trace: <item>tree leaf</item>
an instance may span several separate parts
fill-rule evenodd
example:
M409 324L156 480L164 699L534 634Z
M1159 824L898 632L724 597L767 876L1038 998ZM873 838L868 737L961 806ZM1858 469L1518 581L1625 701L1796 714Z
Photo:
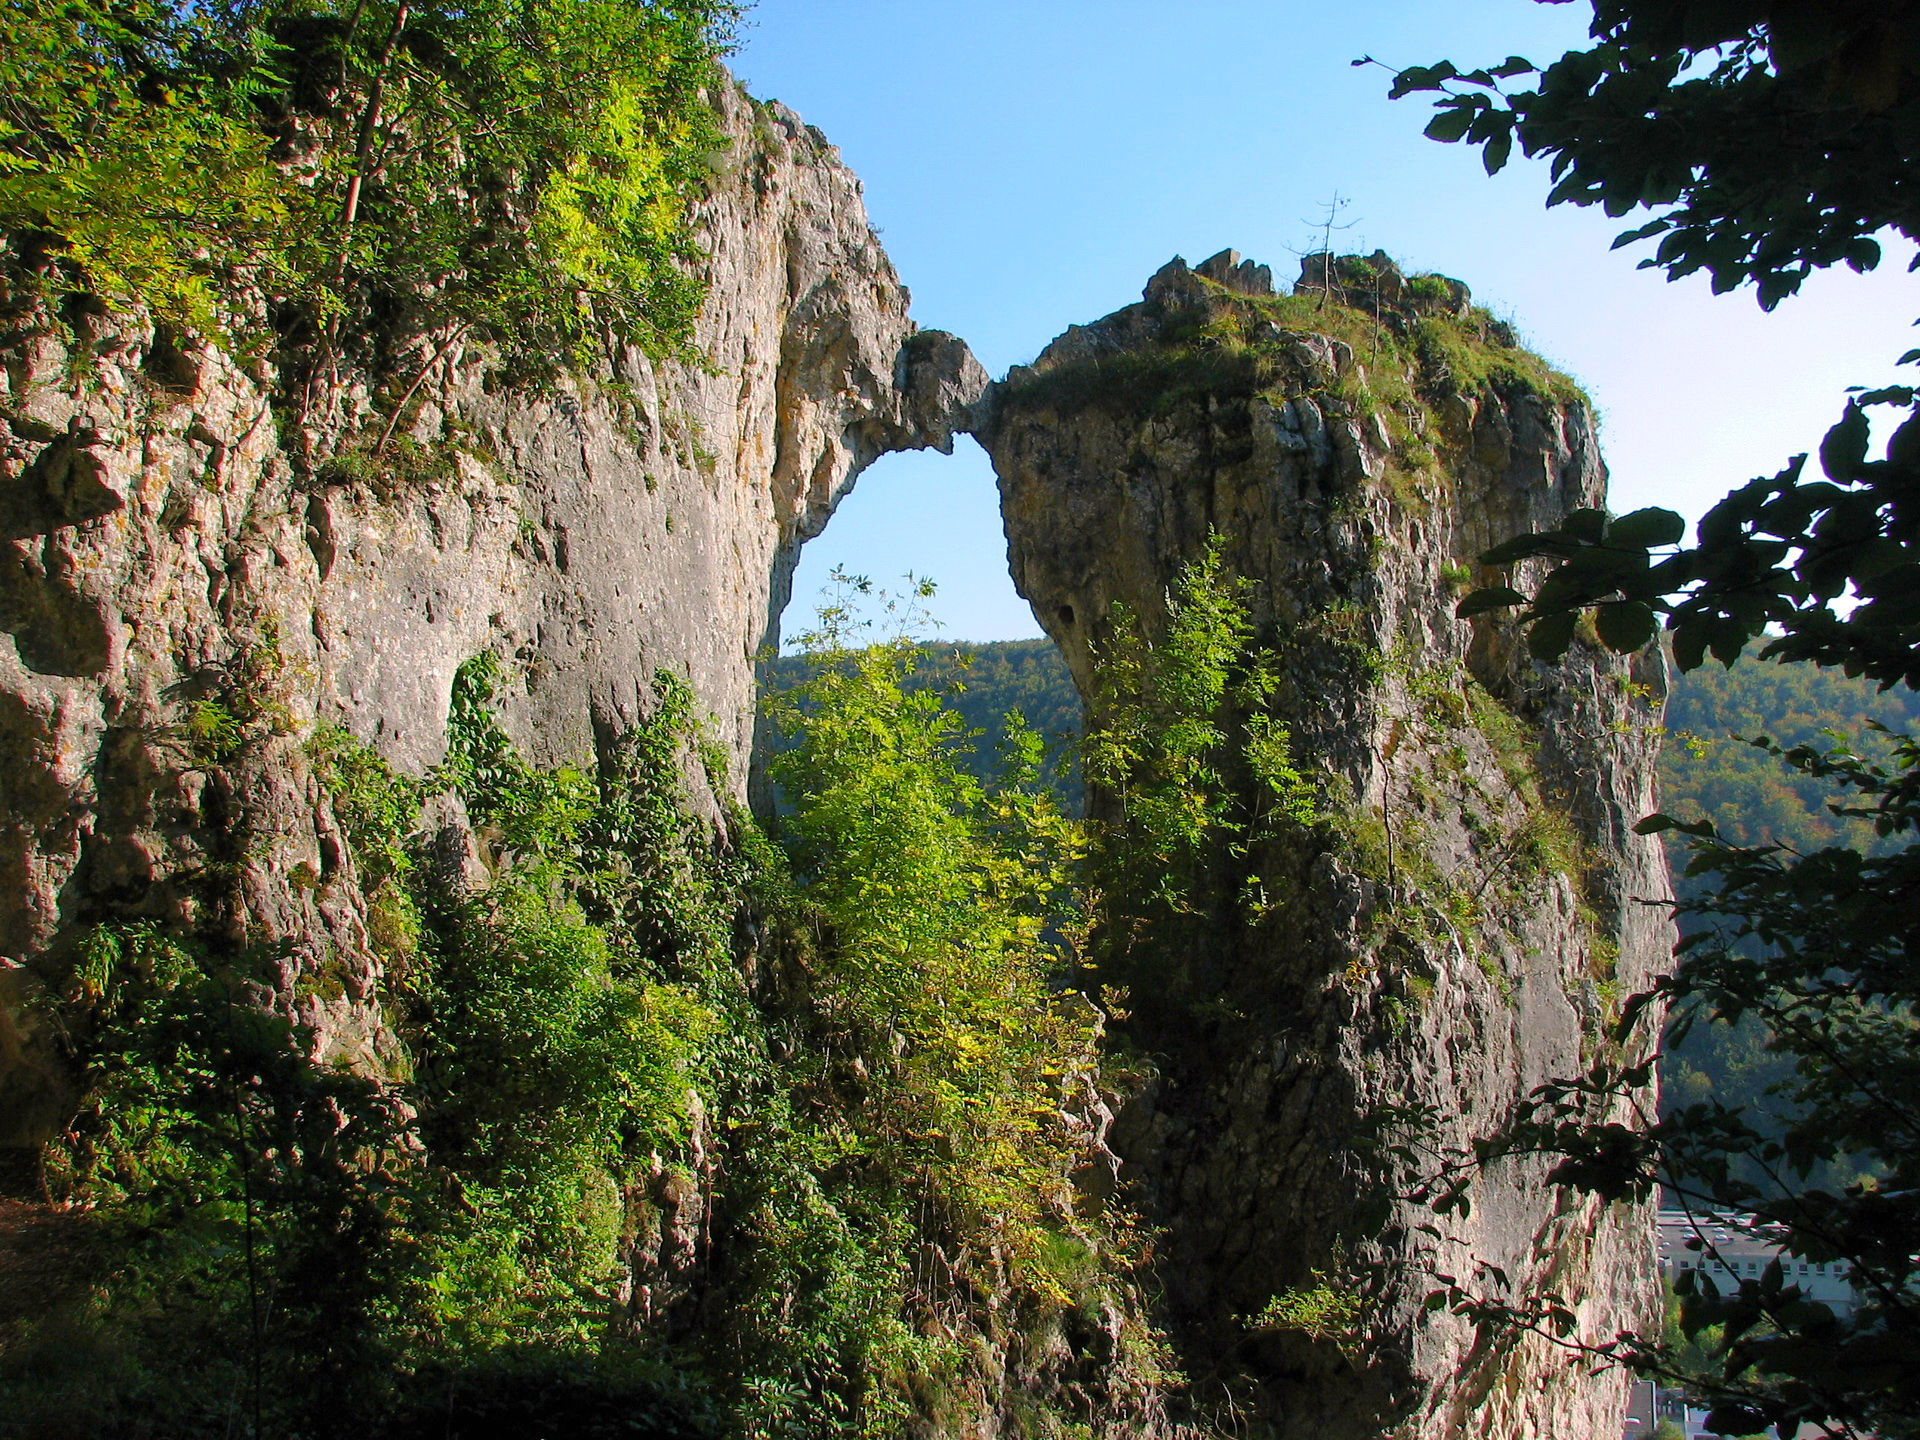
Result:
M1650 835L1676 831L1695 836L1707 836L1713 834L1713 824L1709 821L1684 822L1668 814L1656 812L1642 819L1633 826L1634 834Z
M1528 633L1528 650L1535 659L1549 663L1555 662L1562 658L1570 646L1578 618L1576 612L1564 611L1543 616L1532 624Z
M1497 586L1478 589L1465 596L1458 604L1454 612L1457 618L1466 619L1489 611L1526 603L1527 597L1511 587Z
M1490 175L1498 173L1507 163L1511 153L1513 141L1513 133L1510 124L1486 141L1483 153L1483 162L1486 172Z
M1602 642L1615 653L1630 653L1639 649L1652 639L1657 627L1655 614L1649 606L1639 600L1600 605L1595 612L1596 630Z
M1616 236L1609 248L1616 250L1638 241L1666 231L1671 227L1671 221L1662 218L1623 232Z
M1561 533L1581 542L1597 544L1603 540L1606 528L1606 513L1602 510L1590 507L1582 507L1569 512L1562 522Z
M1646 507L1616 519L1607 526L1606 541L1609 545L1646 549L1678 543L1685 535L1685 520L1677 513L1661 507Z
M1425 128L1424 133L1428 138L1445 143L1454 143L1463 138L1485 102L1478 97L1458 97L1445 103L1444 107Z
M1854 482L1865 457L1870 436L1870 423L1857 401L1850 401L1841 420L1828 430L1819 447L1821 467L1831 480L1842 483Z
M1726 617L1707 622L1708 647L1714 658L1730 667L1739 657L1747 642L1761 626L1757 625L1751 627L1736 618Z
M1506 565L1522 559L1544 554L1562 553L1554 547L1562 541L1555 531L1517 536L1490 548L1479 557L1480 563L1488 565Z

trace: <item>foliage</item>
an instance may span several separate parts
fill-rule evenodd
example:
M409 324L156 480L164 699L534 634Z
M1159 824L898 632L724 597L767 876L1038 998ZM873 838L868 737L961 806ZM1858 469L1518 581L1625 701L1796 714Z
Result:
M0 12L9 43L0 59L0 224L41 232L40 241L67 258L99 293L122 300L141 298L160 312L206 329L218 324L215 271L199 257L202 246L216 251L224 268L257 257L270 260L265 280L274 282L270 257L281 256L300 190L281 177L269 157L273 138L243 113L276 84L263 35L222 25L211 12L155 0L58 4L45 0L6 0Z
M1785 747L1829 748L1841 735L1868 757L1887 764L1893 749L1876 724L1904 731L1920 720L1920 701L1907 691L1878 692L1870 683L1813 667L1741 663L1729 668L1707 667L1677 679L1667 702L1669 740L1660 760L1660 794L1667 811L1711 821L1722 839L1741 847L1777 846L1803 854L1839 845L1866 853L1886 853L1898 842L1878 836L1868 819L1833 813L1831 788L1814 776L1780 764L1768 748L1751 742L1761 735ZM1736 1023L1702 1020L1664 1049L1661 1068L1663 1110L1710 1100L1741 1112L1752 1127L1773 1137L1783 1133L1785 1122L1775 1115L1793 1072L1792 1056L1769 1049L1769 1032L1750 1011ZM1859 1177L1858 1166L1843 1162L1814 1170L1816 1183L1834 1190ZM1677 893L1686 900L1702 899L1712 876L1680 874ZM1671 845L1675 866L1683 870L1690 855L1682 842Z
M699 299L683 212L716 141L701 92L733 11L727 0L673 0L647 5L500 0L458 6L409 0L353 5L262 0L191 6L166 0L7 0L8 52L0 67L0 224L31 237L32 252L53 259L52 281L210 331L223 323L218 297L235 280L254 283L333 338L339 315L411 307L427 327L457 323L531 358L564 356L613 341L664 349L683 339Z
M1337 1288L1316 1270L1310 1286L1291 1289L1274 1296L1249 1323L1253 1328L1298 1331L1315 1340L1335 1343L1350 1359L1359 1360L1356 1343L1360 1336L1363 1303L1361 1296L1353 1290Z
M1842 736L1863 753L1884 762L1891 759L1891 746L1875 725L1899 731L1920 726L1920 696L1899 688L1883 692L1867 681L1817 667L1756 663L1745 658L1731 667L1708 666L1672 679L1664 720L1669 738L1658 761L1661 806L1674 813L1713 820L1724 837L1741 846L1779 844L1804 853L1840 843L1859 850L1886 846L1867 821L1831 811L1832 789L1813 776L1783 765L1751 739L1764 736L1781 745L1826 747ZM1684 847L1676 847L1676 860L1684 862Z
M1164 636L1150 642L1139 621L1121 607L1113 616L1117 637L1098 665L1084 763L1087 780L1111 796L1114 811L1101 825L1103 889L1179 909L1189 906L1214 841L1225 838L1236 854L1273 823L1311 824L1316 815L1312 785L1293 765L1289 736L1278 718L1263 708L1277 684L1271 658L1252 653L1253 632L1244 600L1249 581L1225 578L1216 544L1180 573L1169 596ZM1244 813L1230 796L1227 769L1244 760L1258 788L1254 812Z
M1153 630L1121 605L1113 609L1113 635L1097 660L1081 763L1091 799L1087 869L1093 900L1092 955L1102 983L1120 994L1149 987L1158 1000L1152 1013L1177 1028L1217 1005L1221 986L1211 972L1230 948L1226 935L1269 918L1267 846L1304 834L1322 819L1318 780L1295 759L1291 735L1273 701L1281 682L1278 655L1256 644L1246 602L1249 583L1226 573L1217 544L1176 574L1162 625Z
M575 770L540 771L520 760L487 708L497 668L485 660L464 666L456 685L447 764L425 781L404 778L340 731L321 732L310 747L352 844L370 901L405 911L410 943L384 1001L410 1053L388 1083L321 1060L312 1032L261 1006L280 957L138 926L97 928L79 951L67 1008L88 1101L47 1164L56 1184L111 1216L121 1264L85 1321L129 1357L92 1409L101 1433L120 1433L163 1392L187 1395L177 1433L191 1433L208 1399L182 1377L201 1364L238 1372L228 1423L317 1434L351 1431L377 1411L404 1418L431 1384L493 1406L504 1388L590 1383L648 1389L665 1413L694 1413L701 1406L601 1338L634 1167L689 1142L688 1094L716 1020L693 986L664 972L709 975L725 957L730 903L680 806L645 808L648 796L677 795L689 703L684 686L663 685L660 707L613 760L606 804ZM484 892L450 893L410 838L423 795L450 788L512 847ZM670 951L640 914L688 908ZM489 1368L504 1349L522 1356L512 1375Z
M1765 837L1724 835L1713 821L1651 816L1641 829L1687 837L1693 852L1679 913L1685 930L1677 973L1627 1005L1619 1038L1671 1003L1676 1041L1693 1025L1758 1026L1766 1047L1766 1102L1734 1105L1714 1094L1676 1106L1644 1132L1627 1123L1626 1098L1652 1073L1647 1059L1549 1083L1456 1174L1512 1148L1560 1155L1555 1179L1608 1197L1666 1192L1760 1228L1792 1257L1846 1265L1862 1304L1846 1319L1803 1297L1777 1266L1725 1295L1694 1271L1684 1278L1682 1330L1711 1353L1705 1366L1655 1337L1621 1337L1606 1353L1707 1396L1719 1434L1810 1424L1833 1436L1920 1434L1910 1361L1920 1318L1914 1173L1920 1142L1912 1101L1920 1023L1913 978L1916 750L1909 736L1884 731L1859 743L1755 743L1796 784L1825 790L1841 844L1798 850ZM1676 277L1705 269L1722 292L1751 281L1769 309L1819 266L1877 264L1882 227L1919 235L1905 181L1916 161L1911 17L1855 2L1665 6L1597 0L1592 45L1539 72L1523 58L1464 75L1449 63L1400 73L1394 92L1446 90L1429 135L1483 145L1490 171L1505 163L1513 140L1554 157L1556 201L1657 212L1618 243L1661 235L1650 264ZM1804 478L1805 456L1732 492L1704 516L1689 546L1681 517L1656 507L1618 518L1579 510L1550 532L1515 538L1481 557L1490 566L1556 561L1532 590L1488 586L1460 602L1462 617L1520 605L1534 655L1558 658L1590 610L1599 642L1618 652L1643 647L1663 624L1683 671L1713 657L1730 666L1757 640L1759 660L1815 662L1892 687L1920 688L1920 415L1909 415L1873 460L1873 408L1914 408L1910 386L1857 393L1819 447L1821 479ZM1454 1287L1434 1298L1480 1316L1565 1333L1566 1311L1520 1314ZM1538 74L1535 90L1503 95L1501 81ZM1448 1184L1438 1201L1457 1205L1464 1192Z
M50 1316L13 1354L41 1356L76 1323L115 1359L80 1378L62 1371L27 1392L30 1435L139 1433L137 1415L170 1416L152 1433L471 1434L535 1407L603 1434L886 1435L996 1383L978 1347L1002 1346L1009 1364L1048 1365L1061 1316L1096 1314L1136 1252L1124 1211L1086 1206L1072 1179L1088 1157L1078 1112L1098 1080L1099 1011L1069 988L1073 958L1060 928L1080 840L1037 777L1036 742L1015 730L1001 784L989 790L964 772L958 723L929 691L907 689L906 645L841 647L790 700L790 864L740 816L728 842L689 816L685 785L704 758L687 686L659 676L654 711L605 754L597 774L529 763L494 712L506 677L491 655L464 664L455 681L445 762L408 778L338 729L308 742L372 907L405 918L379 999L406 1054L383 1079L317 1060L314 1035L261 1006L283 957L139 927L100 927L77 957L67 1010L89 1099L50 1164L54 1182L110 1219L114 1270L77 1320ZM634 1232L662 1225L660 1185L709 1205L701 1279L729 1300L680 1341L623 1340L614 1286L634 1265ZM428 798L466 815L479 850L458 878L418 819ZM1130 1317L1110 1364L1165 1380L1155 1337Z
M204 1425L261 1427L264 1415L287 1416L286 1393L331 1387L344 1405L364 1396L369 1336L357 1325L339 1323L392 1283L393 1194L384 1183L400 1149L398 1106L369 1079L311 1062L311 1034L256 1003L257 988L273 956L230 956L168 938L150 924L94 930L79 946L66 998L86 1099L44 1160L51 1190L102 1208L119 1239L120 1263L103 1296L75 1314L48 1318L128 1357L93 1381L80 1413L102 1433L127 1433L160 1393L174 1395L176 1434ZM137 1356L197 1344L213 1375L197 1387ZM75 1396L56 1388L41 1419L52 1424ZM38 1408L27 1390L27 1417Z
M1664 623L1680 668L1697 669L1708 656L1730 665L1757 638L1763 659L1810 661L1890 685L1920 686L1920 548L1920 416L1907 420L1891 439L1885 460L1866 460L1870 427L1862 404L1912 403L1910 388L1874 392L1849 403L1846 416L1825 438L1821 458L1827 481L1801 481L1802 456L1775 477L1754 480L1715 504L1701 520L1693 547L1681 545L1685 522L1674 512L1653 506L1614 519L1595 509L1574 510L1558 529L1514 538L1483 554L1483 565L1510 565L1541 555L1561 561L1529 598L1507 585L1477 589L1456 607L1463 619L1521 603L1533 654L1554 660L1571 645L1581 614L1591 611L1599 639L1616 652L1643 647Z
M807 639L813 660L808 677L770 704L792 742L771 765L794 807L784 826L799 897L833 938L821 956L814 1003L842 1045L865 1057L866 1102L855 1112L860 1152L900 1179L921 1176L892 1203L911 1202L973 1255L1000 1255L1015 1285L1053 1304L1073 1298L1057 1269L1064 1236L1097 1252L1123 1243L1119 1234L1078 1221L1067 1176L1080 1160L1062 1112L1093 1068L1099 1012L1071 989L1072 959L1058 928L1072 912L1071 884L1082 841L1038 779L1037 746L1016 726L998 787L989 792L961 764L969 737L935 692L912 685L914 648L906 638L855 646L844 610Z
M1076 815L1080 808L1080 791L1071 755L1082 729L1081 702L1057 648L1047 639L982 643L921 641L902 681L910 689L932 689L959 718L963 729L979 738L956 755L967 771L984 784L997 784L1009 745L1020 728L1027 727L1042 744L1041 776L1053 789L1063 809ZM788 690L805 678L817 664L815 657L804 653L774 658L766 667L764 683L770 690Z
M1767 308L1795 291L1810 272L1842 262L1859 271L1879 263L1875 233L1887 225L1920 240L1920 217L1911 198L1916 122L1920 117L1920 61L1909 46L1908 16L1862 0L1748 0L1675 6L1632 0L1594 0L1591 48L1570 52L1543 70L1521 57L1464 72L1447 62L1397 72L1392 94L1443 91L1426 134L1439 141L1480 145L1490 174L1504 167L1517 139L1525 154L1551 156L1554 187L1547 202L1601 206L1615 218L1641 207L1659 212L1653 220L1622 235L1616 245L1662 236L1649 265L1679 276L1706 269L1718 293L1752 282ZM1505 88L1531 76L1531 90Z
M1709 667L1673 677L1666 703L1667 742L1659 759L1659 791L1669 811L1713 820L1724 837L1739 845L1782 845L1803 853L1843 842L1854 848L1887 848L1864 819L1835 815L1827 807L1831 792L1816 779L1779 765L1767 752L1739 738L1765 734L1786 746L1820 745L1837 731L1882 761L1891 755L1868 722L1901 729L1915 724L1916 702L1906 691L1879 692L1868 682L1817 668L1742 663L1731 668ZM979 782L995 783L1000 772L1001 738L1016 716L1042 717L1038 727L1068 755L1077 748L1082 725L1080 701L1063 658L1049 640L973 644L923 642L904 683L937 689L982 742L957 756ZM1669 1100L1716 1096L1737 1109L1766 1104L1766 1087L1790 1072L1789 1063L1764 1051L1765 1034L1749 1020L1736 1027L1702 1024L1663 1058L1663 1092ZM1533 762L1525 735L1509 714L1469 683L1472 723L1487 734L1515 786L1527 790ZM1084 804L1078 775L1062 762L1045 771L1063 809L1076 814ZM795 654L769 666L769 686L787 689L811 669L810 657ZM1553 812L1542 808L1526 839L1542 838ZM1680 894L1696 897L1701 881L1680 875ZM1673 847L1676 866L1684 869L1688 851L1678 842ZM1571 861L1541 857L1550 867L1568 869Z

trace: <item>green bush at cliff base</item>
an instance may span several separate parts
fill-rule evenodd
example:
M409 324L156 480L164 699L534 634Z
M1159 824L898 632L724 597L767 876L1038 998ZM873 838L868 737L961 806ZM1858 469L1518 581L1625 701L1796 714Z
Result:
M956 1251L1022 1322L1044 1329L1048 1316L1098 1299L1085 1273L1126 1264L1128 1238L1118 1212L1096 1221L1079 1217L1069 1177L1082 1155L1063 1114L1096 1070L1097 1010L1072 990L1072 956L1059 939L1080 838L1038 778L1038 747L1016 726L999 786L985 787L963 768L968 739L936 693L913 687L911 643L852 644L846 609L832 609L810 641L810 673L770 706L790 741L772 767L794 808L784 824L801 914L832 938L820 951L811 1011L813 1085L863 1091L824 1138L857 1148L874 1181L850 1193L842 1214L866 1216L908 1244L874 1251L848 1278L874 1301L884 1327L865 1342L874 1358L864 1392L849 1398L871 1423L904 1421L910 1395L988 1382L963 1347L900 1328L894 1317L952 1305L906 1257L919 1236ZM1158 1366L1149 1336L1137 1333L1124 1346L1121 1363ZM831 1198L831 1187L815 1183L784 1202L786 1215ZM861 1055L858 1079L822 1057ZM832 1177L847 1161L835 1157L813 1173ZM855 1256L843 1246L829 1262L844 1270Z
M543 772L520 761L487 711L493 666L462 668L446 765L426 782L406 780L336 731L313 745L375 899L399 892L415 919L415 945L383 1001L410 1053L395 1085L316 1061L313 1036L259 1008L282 957L169 938L150 928L98 929L80 952L71 996L89 1101L47 1163L54 1188L99 1208L111 1272L98 1297L73 1318L115 1359L78 1405L69 1385L27 1383L31 1435L67 1435L72 1414L89 1434L200 1434L209 1426L304 1434L366 1433L373 1416L410 1414L425 1368L484 1410L496 1390L561 1366L577 1388L601 1368L631 1390L641 1357L604 1345L631 1177L657 1153L676 1154L688 1142L688 1093L719 1020L699 984L728 968L733 881L678 808L637 824L647 792L678 791L678 769L642 778L641 764L685 749L686 690L671 688L610 767L616 801L602 806L576 771ZM422 794L447 786L519 849L483 893L461 898L435 885L407 839ZM632 918L646 912L677 915L671 948ZM661 1377L667 1411L695 1413L698 1399ZM514 1379L488 1369L505 1350L522 1356Z
M1059 1315L1098 1306L1133 1253L1123 1214L1082 1217L1070 1176L1083 1157L1064 1114L1094 1072L1097 1011L1057 986L1065 961L1052 927L1078 840L1036 781L1027 743L997 792L960 775L956 727L933 697L904 691L900 648L852 649L795 703L805 716L793 769L795 870L741 818L732 845L689 818L683 779L701 747L686 684L661 676L654 713L610 752L597 775L529 764L493 714L501 667L477 657L455 679L446 762L423 779L402 776L339 730L309 743L369 894L408 913L411 938L379 998L407 1053L385 1085L314 1058L313 1036L258 1008L281 957L135 927L96 930L72 980L88 1104L48 1161L55 1186L95 1207L108 1273L94 1298L31 1329L0 1366L27 1436L474 1433L537 1404L605 1434L886 1435L992 1389L980 1346L1001 1345L1013 1366L1046 1364ZM726 1155L699 1276L729 1299L682 1343L626 1341L615 1294L637 1233L662 1224L660 1176L697 1192L701 1151ZM458 888L413 832L424 797L456 796L482 839L480 889ZM1131 1321L1113 1365L1165 1379L1155 1338ZM45 1364L77 1326L103 1361L80 1372ZM760 935L753 986L736 950L741 933Z
M365 1397L363 1369L377 1354L372 1335L355 1317L401 1282L393 1247L394 1196L379 1179L400 1156L400 1117L392 1096L361 1076L311 1061L311 1035L257 1003L278 955L231 954L136 925L95 929L79 946L62 1007L86 1097L63 1134L43 1155L46 1186L55 1196L88 1206L103 1278L94 1289L68 1297L8 1348L0 1367L13 1421L26 1436L214 1433L286 1416L285 1392L331 1390L348 1406ZM59 1358L70 1349L97 1362L73 1367Z
M701 89L718 78L713 62L734 9L726 0L677 0L637 7L604 0L343 3L255 0L195 6L167 0L4 0L0 13L9 42L0 58L0 226L13 232L23 261L57 288L83 290L205 332L228 327L232 286L256 285L273 297L293 331L405 308L430 321L464 325L528 359L550 362L613 342L668 349L683 339L700 300L685 214L718 140Z

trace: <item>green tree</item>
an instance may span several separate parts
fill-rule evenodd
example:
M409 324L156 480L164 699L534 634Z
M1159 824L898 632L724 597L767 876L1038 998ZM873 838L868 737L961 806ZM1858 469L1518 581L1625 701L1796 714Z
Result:
M980 1382L956 1335L955 1304L911 1259L924 1244L952 1253L967 1287L992 1287L1005 1345L1018 1349L1022 1330L1098 1303L1099 1287L1136 1256L1128 1218L1118 1205L1087 1205L1071 1179L1090 1159L1073 1121L1083 1087L1099 1077L1101 1012L1077 987L1078 898L1073 885L1085 842L1040 777L1040 744L1021 722L1010 723L993 784L983 783L969 766L976 735L915 672L922 652L905 634L868 643L853 607L867 582L839 576L845 587L806 636L806 664L788 667L792 687L767 695L767 712L783 734L770 767L787 803L779 830L793 866L795 910L822 939L810 956L812 1029L798 1064L817 1092L843 1091L819 1123L810 1164L768 1208L789 1214L812 1186L863 1232L851 1246L773 1245L793 1268L763 1293L778 1306L753 1324L763 1346L749 1360L767 1374L766 1338L782 1337L785 1373L844 1400L847 1432L891 1434L944 1385ZM1158 1341L1130 1318L1117 1335L1116 1365L1159 1374ZM887 619L911 627L912 604L894 602Z
M214 278L250 256L273 257L303 192L280 176L268 157L272 137L238 111L274 84L261 35L227 30L205 12L183 12L160 0L102 3L3 0L0 19L8 43L0 51L0 224L9 228L28 268L51 267L56 281L78 282L116 300L143 299L156 310L206 329L218 324ZM282 281L269 263L262 281Z
M735 9L729 0L476 0L338 4L328 0L0 0L8 44L0 59L0 217L27 269L56 290L83 290L206 331L221 327L236 283L273 297L281 330L296 343L323 336L319 364L331 364L348 316L357 347L377 356L380 327L398 312L417 328L458 327L548 363L611 342L665 350L685 337L701 297L685 213L718 142L704 94Z
M1694 1025L1759 1020L1776 1067L1771 1117L1709 1097L1634 1129L1618 1121L1622 1088L1647 1078L1653 1059L1606 1065L1543 1087L1503 1133L1455 1161L1435 1189L1436 1204L1461 1204L1464 1178L1493 1155L1532 1147L1561 1155L1557 1179L1613 1196L1648 1193L1657 1185L1697 1206L1747 1214L1799 1258L1847 1264L1862 1305L1846 1319L1803 1296L1778 1266L1724 1294L1695 1272L1682 1276L1680 1328L1688 1338L1714 1337L1704 1365L1656 1337L1622 1336L1609 1352L1642 1370L1683 1380L1712 1403L1712 1427L1726 1435L1811 1424L1830 1436L1920 1435L1920 1384L1910 1360L1920 1336L1920 969L1916 969L1920 750L1907 735L1886 734L1877 749L1759 740L1757 748L1825 792L1836 815L1870 825L1874 841L1803 850L1760 837L1723 835L1711 821L1650 817L1642 829L1685 835L1693 851L1680 913L1686 933L1675 974L1629 1006L1621 1035L1671 1007L1670 1044ZM1769 309L1823 265L1876 266L1882 230L1919 238L1920 60L1915 6L1847 0L1713 1L1595 0L1591 44L1541 69L1519 57L1475 71L1444 63L1397 73L1392 93L1440 92L1430 137L1482 146L1489 172L1504 166L1514 145L1552 160L1554 202L1652 213L1616 243L1659 242L1646 264L1677 276L1705 270L1719 292L1751 284ZM1759 660L1816 662L1892 687L1920 688L1920 418L1909 414L1873 456L1873 410L1914 410L1915 390L1902 385L1855 393L1819 448L1820 478L1807 477L1804 457L1734 490L1705 515L1688 545L1680 516L1654 508L1614 519L1596 510L1494 548L1482 563L1515 567L1511 584L1482 587L1458 607L1470 619L1519 605L1533 654L1551 660L1586 638L1628 652L1666 630L1681 669L1735 661L1756 641ZM1434 1302L1553 1332L1560 1321L1454 1287Z

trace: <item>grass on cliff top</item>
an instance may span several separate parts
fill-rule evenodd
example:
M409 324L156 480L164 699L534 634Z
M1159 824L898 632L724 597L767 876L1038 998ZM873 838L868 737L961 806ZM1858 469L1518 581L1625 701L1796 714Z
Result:
M1174 340L1146 349L1085 357L1038 371L1010 384L1018 403L1070 415L1093 407L1154 416L1166 415L1195 398L1248 399L1281 382L1288 371L1283 358L1240 345Z
M1094 406L1163 416L1192 398L1244 399L1266 392L1279 401L1303 392L1303 378L1325 384L1325 377L1306 375L1289 342L1320 335L1345 344L1367 373L1364 386L1351 369L1327 389L1366 415L1381 407L1403 411L1437 394L1520 388L1560 405L1590 404L1580 385L1528 350L1501 342L1498 322L1480 306L1459 317L1440 313L1414 317L1399 335L1390 321L1315 294L1244 298L1221 289L1206 312L1184 323L1175 319L1152 348L1073 360L1028 375L1010 387L1019 403L1069 414Z

